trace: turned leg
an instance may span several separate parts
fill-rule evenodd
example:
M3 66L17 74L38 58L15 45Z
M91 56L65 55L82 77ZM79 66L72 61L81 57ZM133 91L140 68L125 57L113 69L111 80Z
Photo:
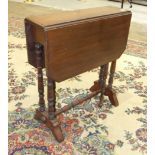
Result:
M47 89L48 97L48 116L50 120L53 120L55 117L55 112L56 110L55 105L56 101L55 90L55 81L54 81L49 78L48 79L48 91Z
M55 96L55 82L49 78L48 79L48 114L46 114L45 107L44 93L43 76L42 70L43 56L43 47L41 44L37 43L35 44L36 60L37 67L38 83L39 101L39 109L36 110L36 113L34 117L35 119L40 120L51 130L55 138L58 142L62 142L64 139L60 125L60 123L56 120L55 113L56 109L55 108L56 97Z
M35 46L36 59L37 69L38 84L39 100L39 109L41 112L45 111L45 107L44 92L44 87L43 80L42 65L42 61L43 61L42 59L43 49L41 44L40 43L36 43Z
M107 97L108 95L110 102L111 100L112 105L117 106L119 105L116 95L112 88L114 75L116 67L116 60L111 62L110 73L108 84L107 89Z
M100 90L101 88L100 100L98 106L101 107L103 103L105 90L106 84L106 80L108 72L108 64L104 64L106 65L102 65L100 69L99 80Z
M112 89L113 80L116 67L116 61L112 61L111 64L110 70L110 74L108 82L108 88Z
M48 78L48 91L47 89L48 97L47 95L48 99L48 118L44 117L45 119L46 126L50 128L55 138L58 142L62 142L64 139L64 138L60 125L61 124L57 121L55 113L56 111L56 99L55 90L56 86L55 85L55 81L51 80L53 79Z
M110 69L110 74L108 82L108 84L109 85L105 86L107 84L105 84L108 72L108 67L107 65L104 70L104 67L101 68L100 73L100 80L94 82L94 84L90 89L91 93L92 92L96 91L101 90L101 93L99 106L103 105L102 104L103 98L103 93L106 97L107 95L112 105L117 106L119 105L116 94L113 90L112 87L113 81L116 65L116 60L114 61L112 61Z

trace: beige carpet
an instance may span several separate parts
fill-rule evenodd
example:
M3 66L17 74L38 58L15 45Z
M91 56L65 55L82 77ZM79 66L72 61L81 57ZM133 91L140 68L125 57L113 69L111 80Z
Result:
M19 154L23 155L27 153L34 154L79 154L87 155L85 154L109 155L113 154L120 155L140 155L146 152L146 65L146 60L142 58L132 56L124 54L119 60L117 64L117 71L115 77L114 87L117 92L120 105L118 108L111 106L107 97L101 110L95 106L99 98L97 97L88 101L83 106L79 106L61 116L62 126L66 139L62 144L58 144L54 139L51 132L44 125L39 123L33 119L34 110L37 106L38 100L38 96L36 82L36 73L33 67L26 63L27 61L25 45L25 39L17 38L10 35L9 38L9 114L9 153ZM59 109L63 105L69 104L73 99L81 97L85 95L89 88L98 77L98 68L58 84L57 85L57 105Z
M128 44L128 54L123 54L117 63L117 70L115 76L114 89L116 90L118 98L120 104L119 107L112 107L107 98L105 98L104 105L100 110L96 105L99 99L99 96L87 101L82 105L78 106L58 118L62 121L62 129L65 136L65 141L60 144L56 142L50 130L41 123L38 122L33 119L34 110L37 106L38 100L36 73L35 69L27 63L26 47L25 42L25 38L22 23L22 18L10 16L9 21L9 155L24 155L28 154L35 155L112 155L145 155L147 146L146 111L146 59L142 58L142 54L136 55L134 50L138 49L139 53L143 53L142 50L146 49L146 44L138 41L132 40ZM85 96L89 88L93 83L93 81L98 79L98 69L94 69L90 71L73 78L57 84L57 109L72 102L72 100ZM46 86L46 77L44 80Z

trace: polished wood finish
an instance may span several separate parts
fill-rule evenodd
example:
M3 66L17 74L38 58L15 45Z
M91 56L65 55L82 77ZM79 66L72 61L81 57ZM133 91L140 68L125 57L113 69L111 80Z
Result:
M109 99L114 106L118 106L119 104L117 99L116 94L113 90L112 87L114 76L115 71L116 67L116 60L115 60L111 62L110 73L108 84L108 90L110 91L106 92L110 95L108 95L109 97Z
M51 113L49 113L49 109L47 113L47 111L42 112L38 110L36 110L36 113L34 117L36 120L40 120L45 124L46 124L47 127L50 128L55 138L58 142L62 142L64 139L64 137L61 129L60 124L56 118L56 116L61 114L80 104L84 103L84 101L85 101L92 98L93 97L100 93L100 90L96 90L98 91L95 91L89 94L85 97L78 100L73 101L70 105L67 105L58 110L53 113L52 114L54 114L54 117L48 117L51 116Z
M105 89L104 94L106 97L107 95L112 105L114 105L116 108L119 104L116 94L114 90L109 88L109 87L106 86ZM95 81L93 86L91 86L90 91L92 92L101 91L101 87L99 81Z
M109 89L109 88L108 86L105 92L105 95L108 96L109 99L112 105L114 105L116 108L119 104L115 91L113 89Z
M67 79L94 68L119 58L125 49L127 41L127 36L128 32L126 31L129 27L129 23L130 15L112 17L112 14L111 17L101 17L97 21L96 19L88 22L82 22L82 23L64 27L62 28L52 30L47 32L47 50L49 50L48 54L47 59L48 76L56 81L60 82ZM68 58L64 60L64 56ZM77 39L71 39L75 37ZM113 46L109 45L113 44ZM117 28L117 33L116 31Z
M110 6L105 6L107 7L100 7L84 9L77 10L71 11L64 11L48 14L41 15L37 16L30 16L25 19L27 19L32 23L36 25L37 24L38 26L47 30L47 29L56 28L59 26L65 25L78 23L83 20L88 21L93 18L97 18L103 16L115 15L117 16L121 15L125 13L130 13L130 11L124 10L120 10L119 8Z
M30 17L25 19L25 26L29 25L31 33L29 36L30 40L37 42L39 42L44 46L45 64L44 64L47 70L47 76L55 81L60 82L67 79L96 67L102 65L119 58L125 49L127 41L130 23L131 15L131 11L124 11L117 8L109 7L104 7L100 8L82 10L77 21L78 12L70 11L66 13L59 15L63 18L63 23L59 20L55 19L56 17L52 15L41 17ZM34 58L32 58L33 52L33 47L32 43L29 43L29 39L27 39L28 51L29 59L29 63L36 67L36 63ZM98 16L94 13L95 11L98 12Z
M54 81L49 78L48 79L48 91L47 89L48 97L47 95L48 101L48 110L49 116L48 114L49 118L50 119L55 119L55 109L56 111L55 106L56 101L55 90L55 81Z
M31 23L27 22L25 18L25 30L26 38L27 48L28 62L33 66L37 68L36 53L34 52L35 50L35 45L36 43L40 43L41 44L43 49L42 50L42 61L41 65L43 65L40 67L45 68L45 63L44 48L44 44L43 44L38 40L40 39L35 39L35 34L38 32L35 30L39 28L34 28Z
M55 112L55 115L58 115L67 111L71 109L72 108L73 108L78 105L83 103L85 101L89 99L90 99L95 96L101 92L101 90L96 90L98 91L95 91L89 94L87 94L87 96L80 99L74 101L70 104L63 107Z
M43 52L42 45L38 43L36 43L35 46L36 62L37 66L37 70L38 84L39 100L39 107L40 105L39 109L41 112L45 111L45 107L44 92L44 87L43 80L42 65L42 58L43 60L42 54Z
M60 122L58 122L58 120L56 118L51 120L50 118L49 120L47 113L45 112L43 113L38 110L36 110L36 113L34 117L36 120L39 120L43 122L52 132L55 138L58 142L62 142L64 139L64 137L60 126Z
M100 102L97 104L101 107L104 99L104 95L109 97L109 99L112 105L117 106L118 102L116 95L112 88L114 74L116 65L116 61L124 51L126 47L130 23L131 17L131 12L112 7L104 7L100 8L95 8L76 11L69 11L58 14L39 16L33 16L25 19L25 29L27 46L28 62L33 66L37 68L38 72L39 109L36 110L35 119L40 120L49 128L50 128L54 136L58 142L62 142L64 138L59 122L57 120L57 115L61 114L91 98L99 93L100 93ZM60 82L94 68L100 66L101 66L99 78L90 89L92 92L87 96L72 103L56 111L56 82ZM47 83L47 91L48 109L45 109L44 90L42 68L46 68ZM108 74L108 64L112 61L108 83L106 85L106 81Z
M98 91L100 90L101 91L100 100L98 106L101 107L103 102L104 96L102 95L108 96L109 99L112 105L116 106L120 105L119 104L115 91L112 88L113 81L116 65L116 60L111 62L110 71L109 79L108 81L108 85L106 85L106 80L108 73L108 64L106 64L102 66L101 65L99 80L94 82L94 84L90 89L91 92Z
M108 86L111 90L112 88L113 80L116 67L116 60L111 62L110 73L108 84Z
M99 79L99 83L101 91L100 97L100 101L98 105L100 107L102 107L103 102L104 98L104 95L106 86L106 82L108 71L108 65L110 64L104 64L106 65L102 65L100 69Z

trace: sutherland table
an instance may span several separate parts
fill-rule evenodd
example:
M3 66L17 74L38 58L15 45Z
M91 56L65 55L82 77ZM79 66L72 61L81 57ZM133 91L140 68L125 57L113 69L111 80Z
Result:
M56 118L56 116L87 100L100 93L100 100L97 106L101 107L105 95L109 97L112 105L117 106L118 104L116 95L112 88L113 78L116 65L116 60L119 58L126 48L131 17L131 12L112 7L100 7L98 8L86 9L75 11L70 11L39 16L32 16L25 19L25 28L27 45L28 61L31 65L37 68L38 74L39 108L36 110L35 119L41 120L52 132L58 142L64 141L64 139L60 125ZM91 93L86 97L73 102L73 103L58 110L56 110L55 82L60 82L97 67L100 66L99 80L95 81L93 86L90 89ZM42 68L46 68L47 81L48 83L47 90L48 108L46 111L44 96L43 76L42 72ZM108 69L109 63L111 63L109 77L108 74ZM107 75L109 78L107 85L106 83Z

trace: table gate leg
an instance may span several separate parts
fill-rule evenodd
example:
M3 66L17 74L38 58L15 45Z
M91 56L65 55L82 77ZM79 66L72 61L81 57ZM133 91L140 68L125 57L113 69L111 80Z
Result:
M112 105L117 106L119 105L116 94L113 90L112 87L113 81L116 65L116 61L117 60L113 61L112 60L110 70L110 74L108 82L108 84L106 87L106 80L108 72L108 65L105 65L101 66L100 74L99 79L99 80L94 82L94 84L90 89L91 93L92 92L96 91L101 90L101 93L99 106L102 106L103 97L103 93L106 97L107 95Z
M108 84L107 91L107 96L109 97L109 101L110 100L112 105L117 106L119 105L116 95L112 88L113 81L116 65L116 60L111 62L110 73Z
M62 142L64 139L60 125L56 119L55 114L56 109L55 108L56 97L55 96L55 81L52 80L48 78L48 118L45 111L46 107L45 109L44 91L43 76L42 70L43 54L43 47L40 43L36 43L35 46L36 59L37 69L38 83L39 101L39 108L40 109L36 110L36 113L34 117L35 119L40 120L49 128L50 128L54 136L58 142Z
M48 96L48 116L50 120L53 120L55 117L55 110L56 112L55 107L56 100L55 91L55 81L52 80L48 78L48 92L47 90Z
M100 100L98 105L100 108L103 104L105 90L106 84L106 80L108 72L108 64L104 64L106 65L102 65L100 69L99 80L99 84L101 89Z
M62 142L64 139L64 138L60 125L61 124L57 121L55 113L56 111L56 102L55 87L55 81L51 80L53 79L48 78L48 91L47 89L48 97L48 121L49 121L53 124L51 124L47 122L46 124L51 130L54 136L58 142Z
M116 61L112 61L111 64L110 70L110 74L108 82L108 86L111 90L112 88L113 80L116 67Z
M43 80L42 65L42 61L43 61L42 59L43 49L41 44L40 43L36 43L35 46L36 59L37 67L38 84L39 100L39 109L41 112L45 111L45 107L44 92L44 87Z

